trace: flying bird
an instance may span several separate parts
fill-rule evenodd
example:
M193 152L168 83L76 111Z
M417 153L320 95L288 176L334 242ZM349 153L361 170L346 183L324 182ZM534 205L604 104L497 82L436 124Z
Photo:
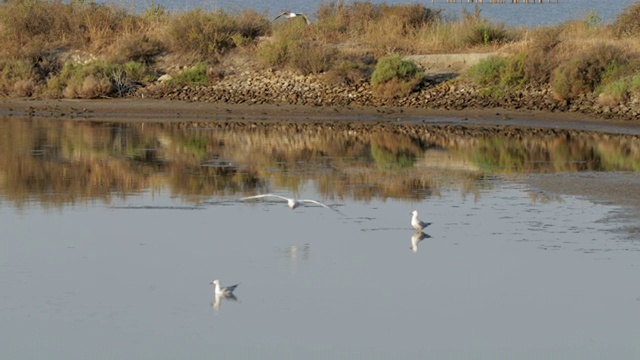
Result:
M311 24L311 23L307 15L305 14L290 12L282 12L281 14L276 17L273 21L274 21L281 17L284 17L288 19L292 19L298 17L302 17L305 21L307 25Z
M234 289L240 284L236 284L231 286L221 287L220 282L218 279L211 281L210 284L215 285L215 295L217 296L233 298L235 297L233 293Z
M315 204L320 206L340 213L341 212L333 208L318 201L309 199L298 199L290 198L275 194L261 194L258 195L240 198L239 200L242 201L254 199L263 198L269 197L276 198L286 201L289 208L291 209L295 209L300 206L304 203L310 203Z
M418 232L420 232L425 228L432 224L430 223L424 222L419 219L417 210L413 210L411 214L412 214L411 223L412 227Z

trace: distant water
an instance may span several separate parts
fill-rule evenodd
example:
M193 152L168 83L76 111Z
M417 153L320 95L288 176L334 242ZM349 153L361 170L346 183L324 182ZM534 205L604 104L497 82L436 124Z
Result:
M487 1L477 4L482 11L482 16L493 22L502 22L509 26L515 26L534 27L542 25L555 25L570 20L586 18L591 10L598 14L603 23L613 22L623 9L637 1L630 0L556 0L551 0L551 5L545 0L543 4L534 3L504 4L492 4ZM230 12L240 11L244 9L253 9L274 16L282 11L289 11L307 13L312 17L321 4L329 2L322 0L189 0L185 1L173 0L154 0L154 4L159 4L172 11L183 11L198 8L209 10L220 9ZM458 18L464 9L472 12L475 6L463 0L456 3L447 3L446 0L424 1L420 2L399 0L372 0L371 3L403 4L420 3L433 8L441 8L448 17ZM110 2L129 8L133 7L138 11L147 8L150 0L137 1L129 0L101 1Z

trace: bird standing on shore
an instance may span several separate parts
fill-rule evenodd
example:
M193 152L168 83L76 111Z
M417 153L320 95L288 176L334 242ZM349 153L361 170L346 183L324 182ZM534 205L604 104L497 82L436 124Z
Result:
M419 219L417 210L413 210L411 214L412 214L411 223L412 227L418 232L420 232L425 228L432 224L430 223L424 222Z
M287 12L285 11L278 15L273 21L274 21L281 17L284 17L288 19L292 19L298 17L302 17L305 21L307 25L311 24L311 23L307 15L305 14L291 12Z

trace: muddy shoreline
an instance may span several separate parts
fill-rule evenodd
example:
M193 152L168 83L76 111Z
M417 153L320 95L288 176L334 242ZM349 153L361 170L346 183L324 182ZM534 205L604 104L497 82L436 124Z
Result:
M478 126L490 126L499 125L523 128L531 127L564 129L640 135L640 123L632 120L606 120L577 113L551 112L494 108L483 109L447 110L386 107L331 106L331 107L267 104L234 104L129 98L131 99L77 100L52 100L6 99L0 100L0 116L44 118L63 120L106 122L208 122L241 121L294 122L303 121L326 122L392 123L415 124L444 124Z

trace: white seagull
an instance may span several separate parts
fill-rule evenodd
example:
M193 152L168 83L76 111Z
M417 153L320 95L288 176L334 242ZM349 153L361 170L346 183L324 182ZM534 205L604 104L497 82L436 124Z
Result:
M215 293L216 297L220 296L221 297L225 297L233 298L235 297L233 293L234 289L240 284L236 284L231 286L221 287L220 282L218 279L211 281L210 284L215 285Z
M300 206L304 203L312 203L337 212L339 213L341 212L329 206L315 200L305 199L300 199L288 198L280 195L274 194L262 194L258 195L240 198L239 200L242 201L261 198L270 197L278 198L286 201L289 208L291 209L295 209Z
M424 222L419 219L418 218L418 214L417 210L413 210L411 214L412 214L411 224L414 229L418 232L420 232L425 228L432 224L430 223Z
M281 17L284 17L288 19L292 19L298 17L302 17L305 21L307 25L311 24L311 23L307 15L305 14L290 12L285 12L287 11L283 12L279 15L272 21L274 21Z

